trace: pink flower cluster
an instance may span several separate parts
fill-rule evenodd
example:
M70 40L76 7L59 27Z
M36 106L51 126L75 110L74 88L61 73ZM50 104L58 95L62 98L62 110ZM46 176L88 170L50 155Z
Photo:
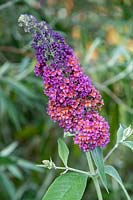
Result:
M35 50L36 60L37 58L37 64L35 68L35 74L41 76L43 80L44 84L44 93L49 97L48 104L48 113L54 122L58 122L61 127L67 132L75 134L74 141L75 144L78 144L81 150L86 151L91 150L98 146L103 147L109 142L109 128L108 124L103 117L99 115L98 111L103 105L103 101L100 94L91 82L88 76L84 74L81 68L80 64L73 51L71 47L67 45L63 37L58 33L54 31L44 22L38 23L36 19L32 16L28 15L24 15L26 20L26 22L23 21L22 25L29 30L27 32L31 32L33 36L33 42L32 46Z

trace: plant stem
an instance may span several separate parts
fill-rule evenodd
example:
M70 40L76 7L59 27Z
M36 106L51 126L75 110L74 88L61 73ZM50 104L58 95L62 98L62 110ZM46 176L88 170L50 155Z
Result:
M85 171L84 171L72 168L68 167L59 167L55 166L55 169L63 169L67 171L71 171L79 173L85 174L90 177L94 176L90 173Z
M59 167L54 164L53 167L55 169L61 170L65 170L67 173L67 171L71 171L79 173L84 174L90 177L92 177L96 176L95 171L94 174L90 173L86 171L76 169L66 166L68 167ZM47 168L45 165L41 164L36 166L40 167Z
M99 182L97 177L92 177L96 190L98 198L98 200L103 200L103 199L100 187ZM89 150L86 154L87 159L90 170L91 173L94 174L95 174L95 171L93 165L92 159Z
M116 144L109 152L105 157L104 160L104 163L110 156L118 146L118 144Z

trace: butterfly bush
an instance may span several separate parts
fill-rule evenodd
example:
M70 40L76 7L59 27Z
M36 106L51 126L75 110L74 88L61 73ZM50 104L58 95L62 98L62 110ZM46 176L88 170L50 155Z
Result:
M37 62L34 71L36 75L41 77L43 81L44 87L44 93L48 98L48 106L47 111L53 121L58 122L59 126L63 128L65 132L68 132L74 134L74 143L79 145L80 149L86 152L93 149L98 146L103 147L109 142L109 126L107 122L103 117L99 115L99 111L103 105L103 101L99 91L95 88L90 79L87 75L85 75L76 56L75 55L73 49L67 44L65 40L61 35L61 34L55 31L44 21L38 22L34 16L30 15L21 15L19 19L19 25L24 27L25 32L31 33L33 38L32 47L35 51L35 55Z

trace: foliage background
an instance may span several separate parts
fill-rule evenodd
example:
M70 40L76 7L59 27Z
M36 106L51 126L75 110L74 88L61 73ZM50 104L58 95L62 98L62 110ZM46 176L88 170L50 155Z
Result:
M133 49L133 23L132 0L126 0L49 0L9 0L11 1L1 0L0 3L0 192L2 200L40 200L42 196L53 179L57 176L59 172L45 170L41 170L32 163L41 163L42 160L52 158L58 166L62 164L59 159L57 153L57 139L63 135L63 130L58 127L58 125L52 122L46 112L47 103L47 99L43 94L43 86L41 80L35 77L33 71L35 63L34 53L30 47L31 37L18 28L17 20L20 14L27 13L32 14L40 20L45 20L55 29L59 31L63 34L67 41L74 49L81 62L85 72L90 76L93 82L102 93L105 104L102 113L109 122L111 135L111 142L105 150L105 154L111 148L115 141L116 133L119 123L123 123L127 126L132 123L133 113L133 63L132 59ZM110 158L109 163L113 162L114 166L118 169L127 189L133 198L133 193L132 188L133 176L131 172L132 166L131 151L121 146L118 151ZM73 140L65 139L71 151L71 154L69 162L72 167L79 168L88 170L84 154L79 151L78 147L73 145ZM107 195L103 188L104 200L124 200L125 198L118 185L111 180L109 185L110 191L110 196ZM96 195L92 182L89 180L83 200L91 199L96 200Z

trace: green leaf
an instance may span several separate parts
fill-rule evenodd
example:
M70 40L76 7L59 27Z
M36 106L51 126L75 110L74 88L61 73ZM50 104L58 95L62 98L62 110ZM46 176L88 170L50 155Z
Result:
M133 134L133 129L131 128L131 124L130 126L124 129L123 134L123 140L121 141L124 141L125 140Z
M76 135L74 134L72 134L68 132L64 132L64 138L67 137L72 137Z
M122 144L128 147L133 151L133 141L125 141L120 144Z
M108 165L106 165L105 168L105 173L109 175L113 178L114 178L114 180L118 182L123 190L128 200L132 200L131 199L128 194L126 189L123 184L121 178L118 173L116 169L112 166Z
M20 124L18 114L18 112L15 105L14 104L10 99L10 98L7 97L4 92L0 89L0 101L2 101L2 105L4 106L4 109L6 109L9 116L11 120L19 131L20 128Z
M35 165L35 164L26 160L22 159L20 159L16 157L17 161L17 165L25 169L32 170L36 171L43 172L43 170Z
M11 181L5 173L0 171L0 187L3 188L3 189L8 196L10 200L14 200L14 196L16 192L15 189L13 182L14 181Z
M117 144L121 142L123 137L123 133L124 129L123 125L120 124L119 128L117 132L117 142L116 140Z
M0 153L1 156L8 156L15 150L18 145L18 142L14 142L12 143L2 150Z
M16 163L15 159L11 158L13 157L4 156L0 156L0 165L5 165L3 166L8 165L15 164Z
M98 170L99 175L104 186L108 193L107 182L105 172L103 158L102 151L100 147L96 147L95 149L91 151L92 157Z
M86 186L87 181L87 177L86 175L82 175L78 173L74 173L70 172L60 176L53 182L44 196L42 200L81 200L82 197Z
M58 150L59 156L63 162L66 167L67 165L67 163L69 154L69 150L67 146L62 139L59 139L58 142Z
M10 68L10 63L6 62L0 67L0 77L2 77Z
M23 179L23 176L21 172L17 166L13 165L10 165L9 164L8 169L14 177L15 177L21 180Z
M21 83L18 81L14 80L10 78L3 78L0 80L8 84L9 84L10 87L20 94L21 93L26 96L30 98L36 98L36 95L32 92L34 91L32 91L25 86Z

